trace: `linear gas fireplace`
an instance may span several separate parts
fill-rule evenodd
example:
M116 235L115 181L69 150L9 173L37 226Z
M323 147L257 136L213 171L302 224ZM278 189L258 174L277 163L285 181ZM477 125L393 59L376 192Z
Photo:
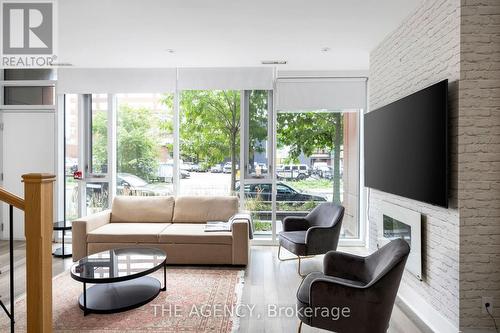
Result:
M413 274L419 279L422 280L422 269L421 238L421 214L403 207L385 202L382 206L381 213L381 217L378 224L378 244L380 247L395 239L399 238L405 240L410 245L410 253L406 265L406 269Z

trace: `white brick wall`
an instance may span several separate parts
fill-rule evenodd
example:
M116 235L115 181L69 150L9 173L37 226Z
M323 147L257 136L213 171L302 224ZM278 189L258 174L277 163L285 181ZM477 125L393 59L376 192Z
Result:
M449 79L451 157L450 198L449 209L440 208L371 189L369 205L370 235L370 250L376 249L377 223L381 215L378 209L381 201L387 201L419 212L424 216L423 229L423 281L419 281L406 271L403 280L416 291L437 311L458 327L459 323L459 214L457 206L458 190L458 167L457 162L458 140L458 81L460 77L460 0L426 0L392 33L370 54L369 104L370 111L444 79Z
M469 328L493 328L492 319L481 313L481 297L486 296L494 297L495 317L500 322L500 135L500 0L461 0L461 62L459 100L459 191L460 233L460 327L465 331Z

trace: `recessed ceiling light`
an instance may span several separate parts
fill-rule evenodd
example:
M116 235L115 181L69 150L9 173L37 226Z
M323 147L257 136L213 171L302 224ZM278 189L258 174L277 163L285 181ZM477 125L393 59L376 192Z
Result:
M323 47L322 49L321 47L321 52L329 52L331 50L330 47Z
M167 49L165 50L167 53L174 54L175 52L175 50L173 49Z
M261 61L261 64L268 65L282 65L287 64L287 61L285 60L265 60Z

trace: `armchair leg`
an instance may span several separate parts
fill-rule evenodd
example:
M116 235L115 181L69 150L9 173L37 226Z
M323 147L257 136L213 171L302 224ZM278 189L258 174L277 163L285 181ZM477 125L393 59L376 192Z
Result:
M303 279L306 275L307 274L302 274L301 271L301 258L302 257L298 256L298 270L297 268L298 275L302 277Z
M299 325L298 326L297 333L301 333L302 323L303 322L299 320Z
M302 277L304 277L307 275L301 273L301 259L315 257L313 256L306 256L302 257L300 256L296 256L296 258L292 257L293 258L282 258L280 257L281 251L281 245L279 245L278 254L278 259L281 261L287 261L294 260L298 260L298 275Z

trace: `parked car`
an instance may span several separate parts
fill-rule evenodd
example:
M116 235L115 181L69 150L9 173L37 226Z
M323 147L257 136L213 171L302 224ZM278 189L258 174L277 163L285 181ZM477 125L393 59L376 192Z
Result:
M223 172L223 168L222 165L218 164L216 165L215 165L210 168L210 172L213 173L221 173Z
M232 165L232 163L230 162L226 162L223 167L223 173L231 173ZM239 168L238 164L236 164L235 167L236 170L240 169Z
M292 165L284 165L282 170L278 172L277 171L278 177L279 179L296 180L302 180L308 178L310 175L310 171L308 166L304 164L296 164Z
M277 191L276 200L279 201L299 201L299 202L316 201L322 202L327 201L325 197L301 192L286 184L281 182L277 182ZM254 198L258 197L264 201L271 201L272 199L271 193L272 185L270 182L261 182L263 183L250 184L246 184L244 189L245 197L250 198ZM239 193L240 183L238 182L235 189L236 193Z
M117 193L122 194L145 195L145 196L164 195L172 195L172 187L163 183L149 183L143 179L135 175L128 173L117 173Z
M190 172L195 172L199 171L200 166L196 163L192 162L184 162L183 165L185 167L181 168Z
M333 175L332 168L327 166L319 166L315 171L316 174L320 177L326 179L332 179L333 177Z

